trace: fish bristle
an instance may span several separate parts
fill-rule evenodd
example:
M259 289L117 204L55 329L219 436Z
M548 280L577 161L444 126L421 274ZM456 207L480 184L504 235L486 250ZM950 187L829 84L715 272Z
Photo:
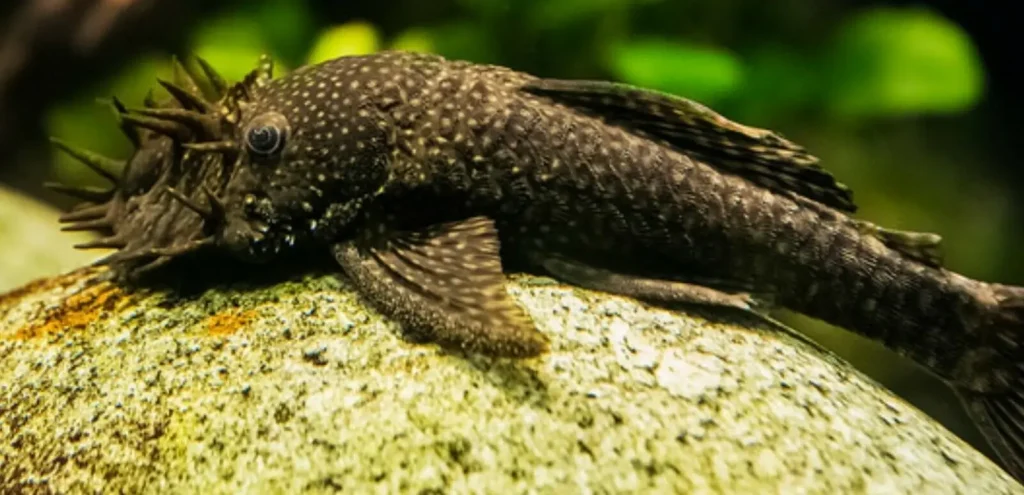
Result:
M165 191L168 195L189 209L200 215L205 223L209 225L215 225L223 222L225 213L224 205L209 188L204 186L202 190L207 199L208 205L203 206L179 191L171 187L167 187Z
M138 127L144 128L149 130L169 137L177 141L185 141L189 139L191 135L190 130L185 125L178 122L136 114L127 114L122 117L126 122Z
M205 152L227 154L234 154L240 151L238 144L234 141L226 140L221 141L211 141L195 143L185 143L182 145L184 148L200 152Z
M120 170L126 165L124 161L116 160L85 149L74 146L58 138L53 137L49 138L52 144L60 150L82 163L98 174L114 184L119 185L120 181L113 170Z
M60 230L68 232L79 231L98 231L102 232L107 231L113 228L112 220L105 217L101 218L86 220L82 220L77 222L62 226Z
M105 189L83 186L75 186L54 182L47 182L42 185L48 189L80 200L92 203L104 203L110 200L114 195L117 189Z
M204 74L214 92L214 96L219 99L224 97L227 94L229 87L227 83L219 73L203 58L196 56L193 58Z
M182 124L188 127L193 133L206 140L216 140L221 138L218 118L199 112L177 108L137 108L130 111L134 114L164 120L178 124Z
M114 236L111 237L103 238L83 243L76 244L72 247L76 249L86 250L91 249L123 249L127 244L124 240Z
M176 55L172 55L171 59L172 75L172 80L174 84L184 90L194 95L201 95L202 91L197 78L194 76L194 72Z
M183 108L187 109L200 111L204 113L209 113L217 111L214 105L208 102L199 95L194 93L187 89L172 82L158 79L158 83L170 93L179 103Z

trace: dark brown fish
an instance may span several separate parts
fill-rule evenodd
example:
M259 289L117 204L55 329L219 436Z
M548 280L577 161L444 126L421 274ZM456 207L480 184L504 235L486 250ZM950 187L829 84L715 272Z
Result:
M1012 474L1024 478L1024 288L972 280L941 267L938 235L887 230L855 217L851 192L818 166L818 159L777 134L737 124L689 100L611 83L543 79L499 67L449 61L436 56L392 52L333 60L272 80L267 60L245 80L229 88L205 63L182 71L177 84L166 84L175 101L131 111L118 107L126 128L140 146L115 189L102 195L78 190L81 197L99 204L68 214L75 228L103 230L108 236L92 246L120 248L110 259L128 276L187 252L208 248L260 262L301 245L329 248L362 293L411 331L444 345L501 356L526 357L544 353L549 343L505 290L503 271L541 272L581 286L653 301L692 303L744 309L769 302L839 325L877 340L921 364L954 386ZM85 161L107 171L102 159L85 156Z

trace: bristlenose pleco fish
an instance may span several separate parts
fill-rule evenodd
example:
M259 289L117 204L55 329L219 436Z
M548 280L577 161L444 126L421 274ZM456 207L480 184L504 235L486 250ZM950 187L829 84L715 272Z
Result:
M87 202L63 217L70 229L99 231L104 237L80 247L117 249L101 262L127 281L186 254L215 250L259 263L299 247L329 250L360 292L409 332L442 345L490 355L527 358L545 352L549 342L506 291L504 271L540 273L579 286L653 302L698 304L754 311L773 304L855 331L911 358L953 386L1010 473L1024 480L1024 288L969 279L941 266L938 235L890 230L855 217L851 192L820 167L818 158L776 133L738 124L688 99L609 82L543 79L505 68L450 60L434 55L386 52L334 59L272 79L269 57L242 81L229 85L202 59L178 63L174 82L161 82L172 98L131 109L114 99L120 125L137 149L125 163L56 142L115 184L109 191L55 186Z

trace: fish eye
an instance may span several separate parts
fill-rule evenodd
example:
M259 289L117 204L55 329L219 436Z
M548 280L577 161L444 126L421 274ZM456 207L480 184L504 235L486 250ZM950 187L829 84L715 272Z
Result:
M281 114L271 113L256 117L249 125L245 134L246 147L254 154L265 157L278 153L284 146L288 128L287 121Z
M273 125L264 125L258 127L250 128L247 134L247 144L250 150L257 154L264 155L269 155L274 153L280 149L283 139L280 129Z

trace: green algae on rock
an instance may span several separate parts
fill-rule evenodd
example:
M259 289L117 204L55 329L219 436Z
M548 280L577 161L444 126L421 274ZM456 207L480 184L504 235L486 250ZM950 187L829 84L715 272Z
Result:
M89 269L42 281L0 300L0 491L39 493L327 493L580 493L1024 493L1024 489L992 463L935 422L836 359L777 332L704 319L524 277L515 277L509 291L553 338L550 354L521 362L455 354L401 339L397 326L366 307L341 276L312 273L264 286L217 286L188 297L158 290L128 292L96 279L100 270Z

